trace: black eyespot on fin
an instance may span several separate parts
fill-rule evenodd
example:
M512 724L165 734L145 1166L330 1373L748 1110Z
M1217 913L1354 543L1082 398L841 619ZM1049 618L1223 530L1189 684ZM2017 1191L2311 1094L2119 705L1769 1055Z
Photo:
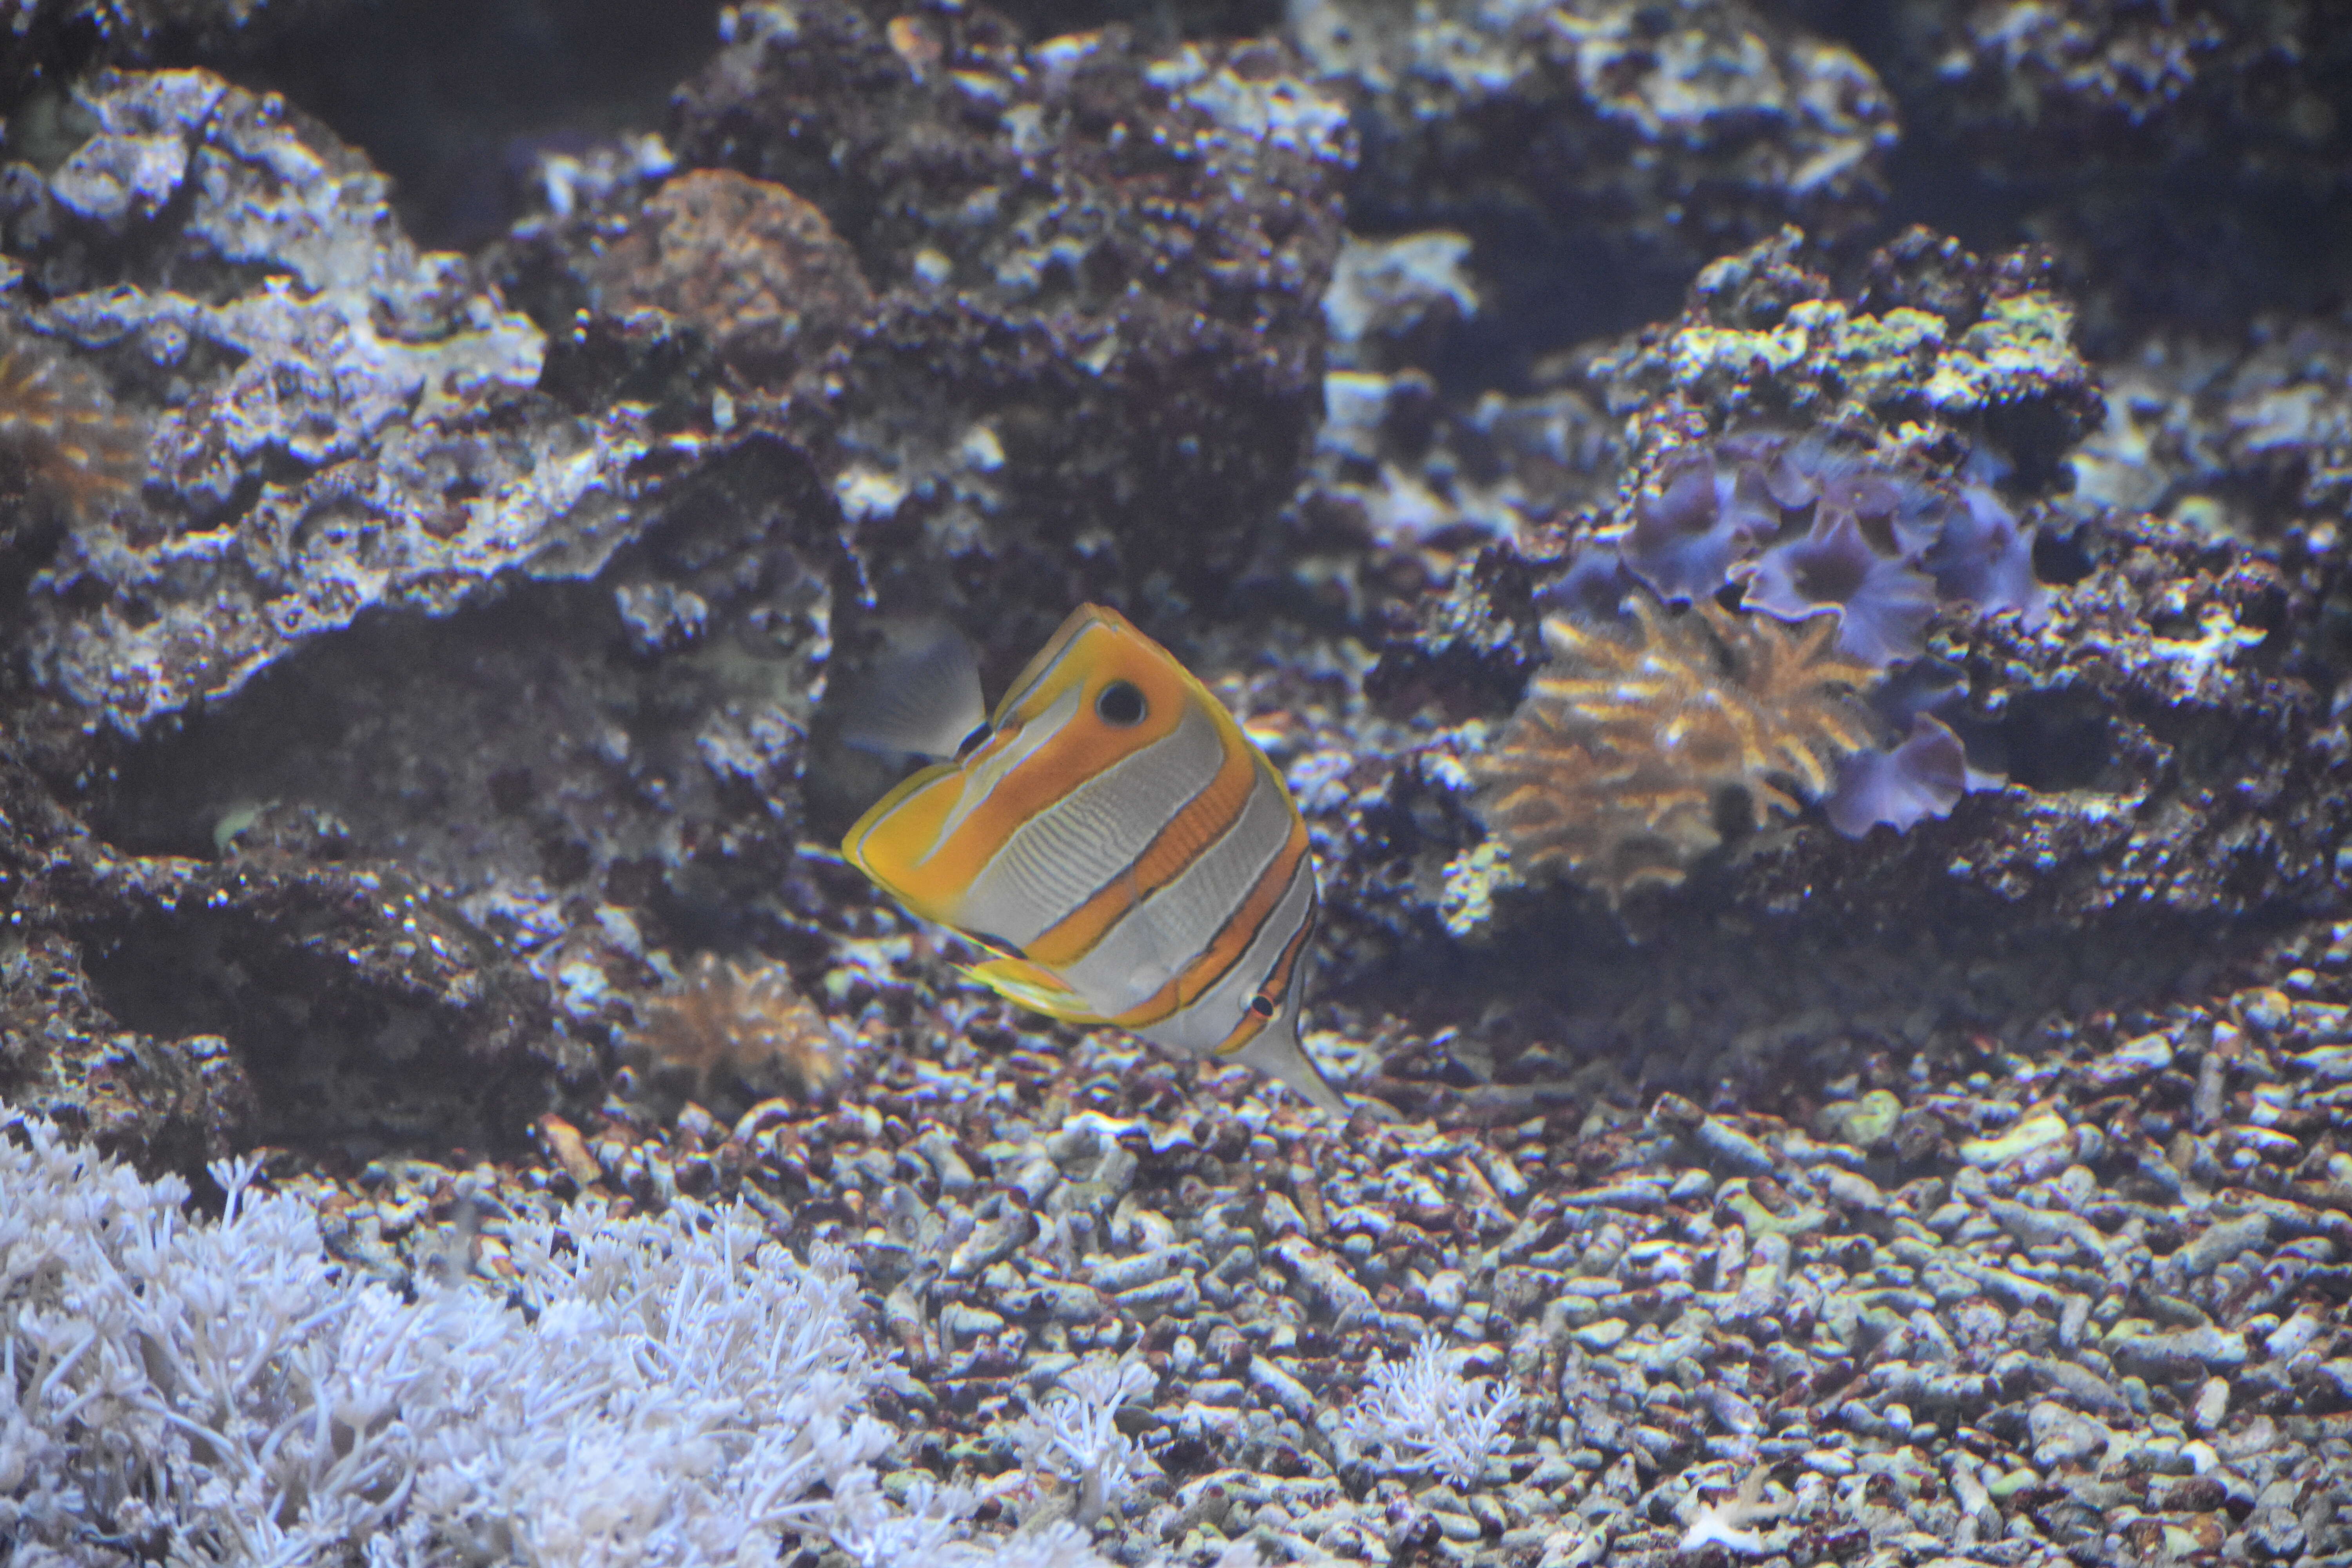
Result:
M1096 710L1102 721L1115 727L1125 728L1139 723L1147 714L1148 707L1143 692L1130 681L1115 679L1105 686L1097 695Z

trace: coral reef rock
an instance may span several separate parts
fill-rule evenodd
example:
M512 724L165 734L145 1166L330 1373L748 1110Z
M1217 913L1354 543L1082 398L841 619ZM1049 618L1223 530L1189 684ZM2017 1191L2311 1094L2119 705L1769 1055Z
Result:
M2046 258L2028 249L1986 262L1916 228L1872 258L1858 299L1837 299L1828 278L1806 268L1803 236L1792 229L1701 269L1681 317L1642 331L1595 357L1588 374L1604 390L1608 406L1634 424L1633 492L1657 487L1671 451L1692 440L1765 425L1819 431L1891 458L1906 452L1937 457L1943 472L1979 451L2024 488L2046 486L2056 460L2101 420L2103 406L2093 374L2072 342L2074 310L2054 287ZM1633 525L1628 506L1595 532L1604 539Z
M2125 0L2076 0L2064 6L2015 6L1994 0L1937 0L1889 7L1897 38L1895 75L1920 133L2005 174L2028 178L2117 164L2181 164L2202 159L2258 177L2292 170L2333 182L2347 148L2341 94L2352 47L2332 6L2304 0L2257 5L2202 0L2152 8Z
M936 4L897 14L832 0L741 8L729 46L679 93L675 141L681 160L777 183L824 215L878 297L871 318L834 359L803 374L779 412L737 405L739 417L776 421L808 452L841 504L852 542L886 605L948 611L996 597L1036 619L996 613L983 639L1006 649L1042 637L1069 602L1166 579L1183 596L1213 596L1259 550L1261 531L1295 486L1319 405L1324 325L1319 303L1339 248L1339 194L1354 150L1341 103L1305 82L1277 43L1188 44L1154 58L1119 28L1025 45L992 12Z
M361 158L297 111L194 70L100 75L83 96L100 128L46 177L16 164L0 197L0 235L47 302L20 304L26 323L93 355L124 409L155 414L142 500L73 531L37 584L24 650L41 681L70 703L128 731L236 688L295 647L382 606L443 614L515 575L585 576L633 531L629 468L648 449L646 433L625 407L578 418L530 394L544 358L540 329L475 289L460 258L418 254L386 208L384 182Z
M1704 258L1748 245L1792 220L1832 239L1864 229L1874 218L1896 132L1895 107L1869 67L1846 47L1790 27L1769 9L1728 0L1681 0L1666 6L1623 0L1565 0L1497 7L1457 0L1415 5L1398 0L1317 0L1293 8L1292 25L1313 67L1349 89L1366 148L1352 202L1358 220L1376 227L1430 223L1460 224L1490 236L1538 220L1588 243L1606 241L1643 268L1677 276Z

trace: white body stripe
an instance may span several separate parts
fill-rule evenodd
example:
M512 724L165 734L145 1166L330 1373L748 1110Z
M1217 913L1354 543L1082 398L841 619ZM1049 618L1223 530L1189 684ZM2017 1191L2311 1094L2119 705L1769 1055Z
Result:
M1198 1056L1209 1053L1231 1037L1241 1023L1249 1003L1280 960L1283 952L1312 913L1315 902L1315 878L1310 857L1301 856L1285 893L1237 963L1214 986L1169 1018L1136 1032L1156 1045Z
M1092 950L1063 971L1064 977L1097 1012L1115 1016L1148 1000L1185 966L1202 955L1252 894L1289 838L1293 818L1287 797L1263 769L1254 769L1253 787L1233 824L1173 879L1110 928Z
M957 923L1022 948L1055 926L1118 877L1129 873L1160 832L1193 799L1213 783L1224 762L1224 749L1213 720L1188 702L1173 731L1089 778L1013 831L976 877L957 914Z
M943 817L937 838L912 864L919 868L942 847L974 810L990 795L1004 777L1045 746L1076 717L1084 693L1074 687L1028 725L1002 751L981 761L965 773L956 803Z

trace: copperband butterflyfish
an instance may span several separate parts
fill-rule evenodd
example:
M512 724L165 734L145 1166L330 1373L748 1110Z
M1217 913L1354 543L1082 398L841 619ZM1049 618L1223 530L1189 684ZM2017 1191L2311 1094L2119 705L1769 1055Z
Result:
M996 954L970 973L1020 1006L1084 1025L1114 1025L1168 1050L1250 1065L1338 1116L1348 1110L1300 1045L1299 1018L1319 899L1306 826L1281 776L1215 696L1169 653L1113 610L1088 605L1071 614L982 724L979 682L968 645L946 630L900 639L881 680L881 707L851 736L853 743L948 757L910 775L866 812L844 839L845 857L917 916L958 929Z

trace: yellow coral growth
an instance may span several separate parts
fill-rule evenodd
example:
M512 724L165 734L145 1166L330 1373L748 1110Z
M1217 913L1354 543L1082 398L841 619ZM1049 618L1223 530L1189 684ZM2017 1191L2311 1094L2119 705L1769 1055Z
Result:
M1497 749L1476 762L1479 813L1525 874L1548 868L1593 883L1614 903L1643 882L1678 883L1691 862L1721 843L1724 811L1744 809L1753 827L1774 812L1794 814L1830 785L1836 758L1873 743L1874 725L1851 695L1874 680L1877 671L1835 654L1836 617L1819 616L1791 628L1766 617L1735 614L1704 599L1687 613L1671 616L1647 596L1638 596L1634 636L1624 638L1552 618L1543 627L1554 661L1535 679Z
M60 510L73 520L86 517L104 502L132 491L140 481L144 456L141 426L115 408L97 377L87 369L45 353L0 331L0 514L18 512L29 504Z
M683 1090L706 1105L724 1104L746 1089L755 1097L820 1089L834 1081L842 1070L839 1043L824 1016L793 986L784 965L768 963L748 968L703 953L677 989L639 1004L642 1025L624 1037L628 1056L642 1068L657 1098Z

